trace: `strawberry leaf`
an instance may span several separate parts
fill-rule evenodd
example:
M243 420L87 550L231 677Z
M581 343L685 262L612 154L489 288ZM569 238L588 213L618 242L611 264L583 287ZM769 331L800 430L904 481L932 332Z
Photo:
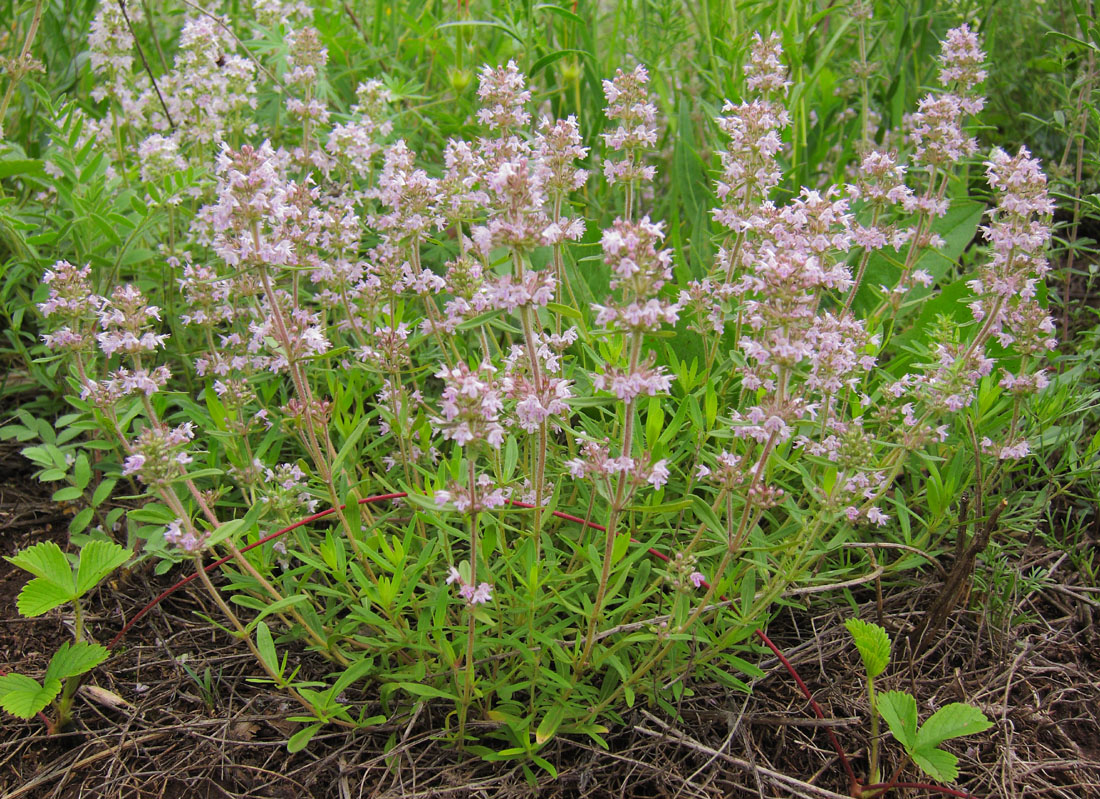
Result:
M956 756L943 750L933 747L909 750L909 752L915 763L930 777L940 782L949 783L955 781L958 775L958 770L957 766L958 760Z
M23 616L29 618L39 616L73 599L71 592L57 585L42 578L36 577L27 582L17 597L17 610Z
M132 553L112 541L92 540L85 544L81 549L76 581L76 588L77 596L82 596L90 590L109 573L123 564L130 558Z
M44 708L61 691L62 685L59 679L46 679L44 685L40 685L36 680L21 674L11 673L0 678L0 708L13 715L27 720Z
M981 710L973 706L961 703L952 703L941 708L923 724L916 736L915 747L919 749L935 747L945 740L981 732L992 726L992 722L987 719Z
M878 711L889 727L892 734L910 753L915 745L918 716L916 701L910 694L898 691L891 691L878 695L877 700Z
M71 645L65 641L53 656L46 671L45 678L48 682L52 677L61 680L88 672L104 661L109 657L109 651L102 645L84 642L78 642Z
M881 674L889 664L891 651L891 641L886 631L880 626L853 618L846 620L845 625L853 638L868 676L873 679Z
M70 565L60 547L52 541L43 541L20 552L13 556L4 558L10 563L53 585L66 592L71 599L74 595L75 585Z

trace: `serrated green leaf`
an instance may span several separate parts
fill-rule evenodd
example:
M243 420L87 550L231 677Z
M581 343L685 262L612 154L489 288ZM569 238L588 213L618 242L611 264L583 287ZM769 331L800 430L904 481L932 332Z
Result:
M934 747L909 752L915 763L929 776L938 781L948 783L952 782L958 777L958 758L950 753Z
M952 703L939 709L922 725L915 738L915 748L937 747L943 741L984 731L992 725L981 710L974 706L962 703Z
M63 680L70 677L86 673L106 660L110 654L107 648L99 644L84 642L77 642L71 645L66 641L52 657L45 673L45 678L47 682L52 678Z
M13 715L27 720L44 708L61 691L62 685L61 681L55 678L47 679L43 686L32 678L19 674L8 674L0 678L0 708Z
M126 562L131 557L132 553L114 542L95 540L85 545L81 550L76 581L77 596L81 596L98 584L106 575Z
M30 579L20 592L17 598L17 610L23 616L29 618L39 616L74 599L72 592L42 578L37 578Z
M878 711L889 727L896 740L904 746L911 752L915 743L918 717L916 701L910 694L898 691L891 691L880 694L877 698Z
M846 620L845 625L852 636L858 650L868 676L873 679L881 674L886 668L889 663L891 654L891 641L886 631L878 625L853 618Z
M71 567L60 547L53 541L43 541L5 559L13 565L72 594L75 588Z

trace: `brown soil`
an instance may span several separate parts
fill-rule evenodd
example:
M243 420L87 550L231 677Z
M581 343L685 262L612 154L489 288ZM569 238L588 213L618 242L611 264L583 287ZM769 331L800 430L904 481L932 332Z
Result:
M750 696L696 683L675 716L654 707L636 707L608 737L609 751L587 740L559 740L542 753L560 772L557 781L540 772L528 777L519 763L487 763L449 748L437 739L446 713L429 706L416 718L362 732L323 731L304 752L288 755L284 743L297 727L284 719L295 712L280 694L247 680L257 672L247 651L195 615L219 615L205 597L181 590L139 623L91 683L130 703L117 708L89 694L78 699L74 733L50 737L38 719L23 723L6 716L0 731L0 799L49 797L176 798L413 797L789 797L844 799L848 782L825 733L781 665L762 647L758 662L766 672ZM952 614L934 646L916 663L899 654L880 689L905 688L919 698L922 717L953 700L976 703L995 724L990 730L951 748L960 758L959 786L977 797L1086 799L1100 796L1100 637L1092 618L1100 611L1100 594L1081 585L1058 552L1034 546L1023 551L1018 569L1052 568L1050 581L1039 591L1016 597L998 620L979 597ZM868 709L853 648L841 621L853 613L849 606L810 605L784 610L767 631L807 681L859 776L866 770ZM4 555L46 537L65 545L68 526L13 445L0 444L0 549ZM55 647L70 634L59 611L29 622L15 615L14 599L26 576L0 560L0 667L38 673ZM145 574L123 575L90 602L90 630L104 641L171 580ZM882 620L898 634L912 625L941 585L932 573L882 599ZM876 617L873 592L856 598L862 618ZM886 772L898 765L898 746L884 742ZM928 796L913 789L893 796ZM200 684L209 669L210 692Z

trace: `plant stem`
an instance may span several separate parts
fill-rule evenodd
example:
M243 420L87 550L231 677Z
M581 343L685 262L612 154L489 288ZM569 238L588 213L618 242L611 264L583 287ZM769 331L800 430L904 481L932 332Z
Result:
M459 714L459 746L463 748L465 740L465 726L473 688L474 668L475 614L473 605L467 605L467 636L464 675L463 698ZM476 489L476 480L474 460L471 456L468 460L468 476L471 501L470 528L470 586L477 587L477 560L478 540L477 517L477 501L474 493Z
M587 664L595 639L595 630L605 597L610 576L618 517L623 505L627 479L625 471L620 470L614 499L609 509L601 576L592 610L589 618L584 647L575 669L576 674L582 672ZM634 397L625 402L625 415L622 440L621 458L629 458L633 447L634 417ZM636 369L640 358L642 339L642 334L636 331L631 334L630 373Z

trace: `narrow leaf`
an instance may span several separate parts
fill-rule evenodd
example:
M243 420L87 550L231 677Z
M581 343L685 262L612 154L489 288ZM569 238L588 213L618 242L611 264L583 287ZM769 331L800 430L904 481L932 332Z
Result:
M257 649L261 658L271 672L281 675L281 669L271 633L266 623L260 620L256 627Z
M560 704L556 704L541 721L536 730L535 737L537 745L542 745L552 739L564 717L565 709L564 705Z
M289 740L287 746L288 752L292 753L297 752L305 748L314 735L320 730L322 724L318 723L309 726L295 733Z

